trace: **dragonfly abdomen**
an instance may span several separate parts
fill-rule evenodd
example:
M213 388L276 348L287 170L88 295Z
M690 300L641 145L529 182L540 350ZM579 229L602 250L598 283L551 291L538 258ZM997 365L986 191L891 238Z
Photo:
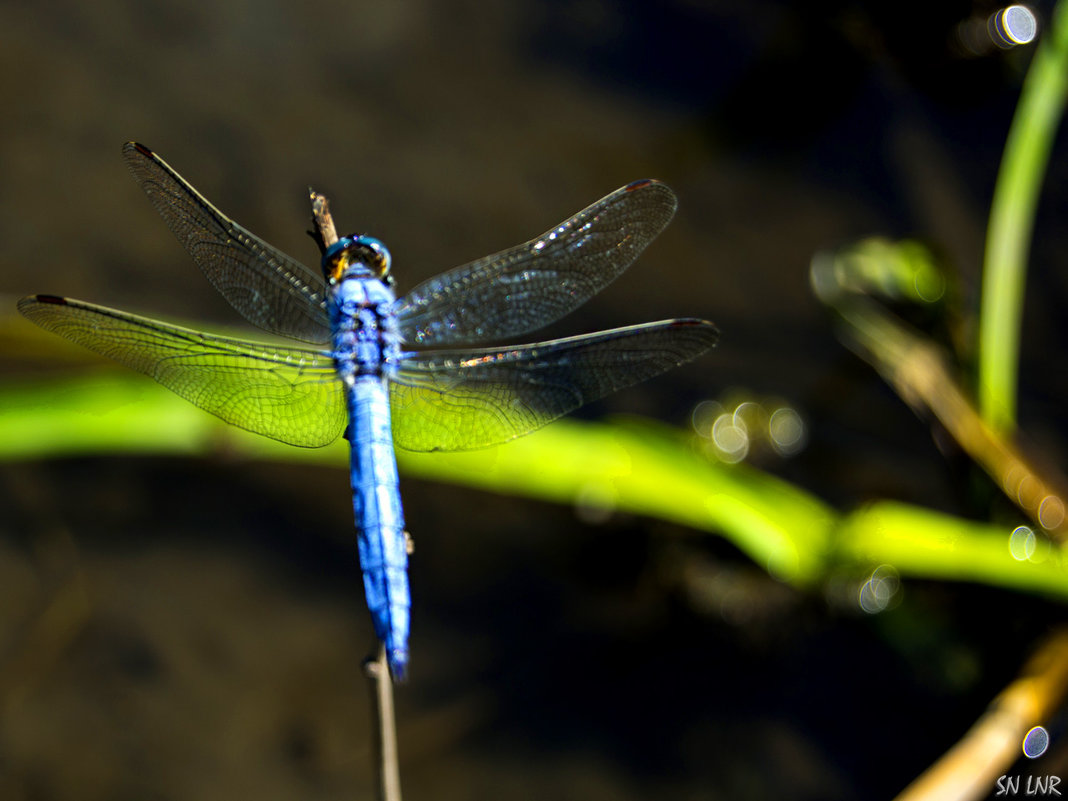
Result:
M360 560L367 601L378 638L385 643L391 670L395 678L402 678L407 664L410 609L410 598L407 574L407 551L396 461L394 453L386 379L372 374L356 377L348 393L350 420L348 435L351 451L351 481Z

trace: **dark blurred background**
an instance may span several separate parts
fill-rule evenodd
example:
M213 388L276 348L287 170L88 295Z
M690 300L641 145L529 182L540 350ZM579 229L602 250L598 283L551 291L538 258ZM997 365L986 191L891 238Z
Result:
M444 269L530 238L629 180L656 176L677 191L678 217L631 271L563 325L569 333L674 316L708 317L723 330L713 355L600 405L593 413L636 412L684 427L693 404L734 390L789 401L808 421L809 448L792 459L762 465L844 509L883 496L972 516L961 463L942 459L928 431L870 369L841 347L807 283L812 253L872 234L921 237L935 246L959 283L961 311L974 309L989 201L1030 48L969 50L959 32L998 9L994 3L610 2L216 2L44 0L0 5L0 264L7 301L31 292L59 293L138 311L229 325L238 320L179 248L124 169L118 147L133 138L155 149L220 208L280 248L315 265L305 190L309 183L329 195L340 227L374 234L389 244L400 292ZM412 680L397 692L402 779L409 799L866 799L892 796L956 740L1015 671L1057 610L1034 598L972 586L909 583L896 610L873 618L827 594L802 595L774 582L725 542L620 513L592 523L576 510L401 477L409 526L415 536ZM332 799L372 797L371 714L360 664L373 641L358 574L345 472L217 457L203 459L83 457L2 466L0 536L0 799ZM1064 464L1066 237L1068 142L1062 134L1045 184L1031 259L1021 370L1021 425L1048 460ZM664 578L678 560L696 559L733 575L734 601L709 614ZM48 635L75 611L89 609L67 638Z

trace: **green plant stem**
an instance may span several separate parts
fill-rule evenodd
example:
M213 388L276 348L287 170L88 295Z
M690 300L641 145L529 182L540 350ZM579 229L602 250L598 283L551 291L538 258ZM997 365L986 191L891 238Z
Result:
M1016 419L1016 392L1021 324L1026 268L1037 202L1057 127L1062 116L1068 84L1068 17L1062 1L1055 7L1049 29L1036 49L1010 130L994 193L986 245L979 327L978 399L981 413L985 421L997 431L1012 430Z
M978 523L903 504L883 502L843 514L791 484L745 465L727 466L705 459L691 438L656 424L590 424L564 420L501 447L459 453L397 454L402 473L554 502L598 506L660 518L727 537L757 564L795 587L813 587L842 571L855 576L885 562L894 565L901 575L977 582L1068 599L1068 579L1058 550L1041 551L1033 561L1016 561L1008 551L1010 528ZM87 453L166 453L192 455L219 452L251 458L318 463L344 469L347 451L342 442L322 449L295 448L235 429L142 377L118 372L108 375L6 388L0 396L0 458L9 460L54 457Z

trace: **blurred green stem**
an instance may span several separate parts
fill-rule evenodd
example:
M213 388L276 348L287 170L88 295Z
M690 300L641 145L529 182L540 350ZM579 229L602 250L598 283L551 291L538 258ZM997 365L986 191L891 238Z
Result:
M397 454L403 474L579 506L596 506L655 517L726 537L757 564L779 579L800 588L817 586L840 573L857 579L877 565L892 564L901 575L969 581L1068 598L1068 587L1059 549L1039 550L1033 559L1018 562L1009 552L1010 527L979 523L904 504L881 502L844 514L797 487L746 465L725 466L705 457L695 439L653 423L587 424L564 420L501 447L457 453ZM218 452L237 457L313 462L344 469L347 455L343 444L320 449L295 448L235 429L142 377L116 374L5 388L0 399L0 458L23 459L90 453L166 453L190 455Z
M1015 426L1018 358L1026 267L1037 202L1057 126L1062 116L1068 84L1068 17L1063 2L1058 2L1053 12L1049 28L1035 52L1009 134L994 193L987 238L979 326L978 400L982 417L997 431L1009 431Z

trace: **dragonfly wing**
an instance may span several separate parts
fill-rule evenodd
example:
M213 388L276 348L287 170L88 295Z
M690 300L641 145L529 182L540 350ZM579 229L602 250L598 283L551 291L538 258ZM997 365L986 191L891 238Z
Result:
M404 341L416 347L476 343L512 337L544 327L581 305L624 271L669 222L676 208L676 196L666 185L650 179L624 186L540 236L524 244L458 267L418 285L395 306Z
M328 342L329 329L325 307L325 283L322 276L270 245L230 219L211 204L161 158L143 145L129 141L123 148L123 155L131 172L165 222L214 286L239 313L257 327L276 334L314 343Z
M598 333L508 348L420 353L404 361L390 390L394 439L397 446L416 451L471 449L501 443L528 433L589 402L656 375L700 355L714 345L719 335L714 325L702 320L679 319L621 328Z
M346 425L346 412L341 386L335 375L333 360L328 355L311 350L280 347L205 334L115 310L66 298L40 295L20 299L17 309L35 324L149 376L188 401L234 425L296 446L320 447L336 439Z

